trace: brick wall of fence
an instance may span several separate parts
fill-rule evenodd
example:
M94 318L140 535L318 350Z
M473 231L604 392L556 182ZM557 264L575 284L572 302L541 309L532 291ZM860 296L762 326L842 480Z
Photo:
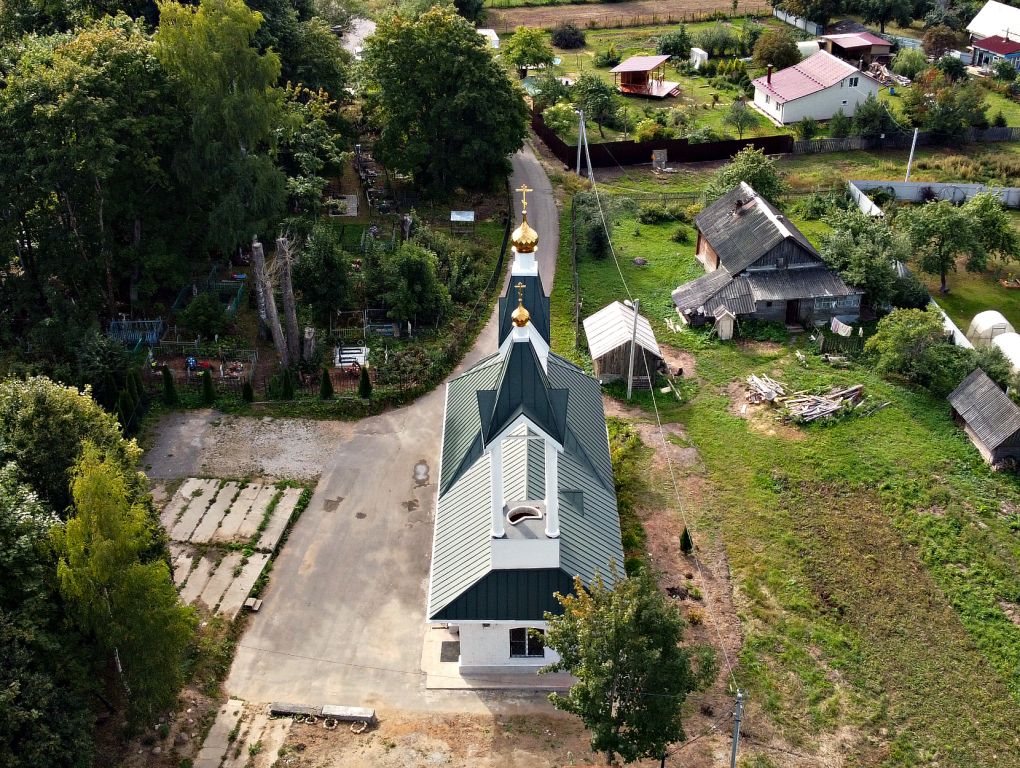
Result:
M746 146L762 149L768 154L783 154L792 152L793 140L792 136L782 135L739 140L734 140L692 144L685 139L659 139L641 142L622 141L588 144L592 167L610 167L652 163L652 150L667 150L668 162L681 163L728 159ZM536 111L532 113L532 128L556 157L567 166L575 167L578 146L568 145L546 125L540 113Z

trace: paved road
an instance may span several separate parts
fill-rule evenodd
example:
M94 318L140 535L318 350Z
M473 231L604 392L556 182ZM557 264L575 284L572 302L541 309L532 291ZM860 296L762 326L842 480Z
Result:
M551 293L554 278L559 239L559 214L549 178L531 148L527 145L512 157L513 167L511 178L511 188L515 190L525 184L535 192L528 192L528 207L529 223L539 233L538 260L541 279L547 293ZM520 192L513 191L513 196L515 203L515 222L519 220L521 213Z
M482 712L505 706L544 706L544 697L484 694L467 691L426 691L420 671L427 579L431 549L445 388L440 388L406 407L358 422L352 433L341 438L323 472L312 499L276 561L260 613L254 616L239 645L225 689L231 696L257 702L282 701L311 704L331 703L391 709ZM529 195L529 220L540 233L540 267L545 285L552 285L559 225L548 179L529 149L514 155L514 187L524 181L537 191ZM456 373L496 350L495 312Z

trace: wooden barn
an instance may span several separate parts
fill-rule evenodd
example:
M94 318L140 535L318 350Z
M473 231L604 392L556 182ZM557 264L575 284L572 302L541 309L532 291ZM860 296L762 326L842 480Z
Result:
M955 421L960 424L986 461L994 466L1008 459L1020 460L1020 409L1007 395L982 369L977 368L948 396Z
M627 378L627 369L630 358L632 338L636 340L634 359L634 385L646 388L650 386L649 376L653 377L663 359L649 321L640 314L636 315L636 337L635 332L635 312L632 305L614 302L585 319L583 323L594 367L595 378L604 383Z

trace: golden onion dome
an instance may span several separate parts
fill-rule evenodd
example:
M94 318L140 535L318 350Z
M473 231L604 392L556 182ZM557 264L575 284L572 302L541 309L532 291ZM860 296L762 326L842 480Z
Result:
M523 294L525 287L524 282L519 282L514 286L517 290L518 294L518 305L511 315L511 319L515 327L524 328L530 321L530 313L523 304Z
M513 231L511 238L512 243L517 253L530 253L534 252L539 241L539 235L527 222L526 212L523 216L521 224Z

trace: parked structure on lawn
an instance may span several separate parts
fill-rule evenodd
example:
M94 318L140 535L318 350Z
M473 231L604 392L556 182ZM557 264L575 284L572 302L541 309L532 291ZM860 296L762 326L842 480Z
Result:
M495 29L487 28L478 28L476 32L486 39L490 47L497 50L500 48L500 39Z
M869 65L874 61L886 62L890 58L892 43L869 31L862 31L822 35L826 51L844 60L860 66L862 61L865 66Z
M995 336L992 341L992 345L998 348L1003 354L1009 362L1013 373L1020 373L1020 334L1013 332L1007 332Z
M1012 40L1000 35L994 35L982 39L973 43L973 62L974 66L990 69L1000 61L1006 60L1015 68L1020 70L1020 39Z
M666 64L671 58L667 55L632 56L611 70L618 90L625 95L636 95L657 98L665 98L669 96L676 96L679 92L679 82L665 80Z
M583 323L596 378L605 383L627 378L628 366L631 360L632 338L635 344L633 359L633 385L643 388L651 387L655 373L662 361L662 355L650 324L646 318L635 311L632 304L615 301L585 319Z
M861 293L847 286L840 277L825 264L816 250L797 228L745 182L703 210L695 219L698 232L696 256L708 273L678 288L671 294L678 313L685 322L698 325L713 321L719 308L724 308L739 318L745 317L796 324L828 325L834 316L847 323L856 322L859 317Z
M1011 6L994 0L988 0L982 8L967 26L972 43L980 41L993 36L1000 36L1008 40L1020 40L1020 8Z
M975 315L968 328L967 337L976 347L983 347L990 346L995 338L1000 335L1015 332L1014 326L999 312L994 310L986 310Z
M954 418L964 429L968 436L988 463L995 465L1008 459L1020 460L1020 409L981 368L974 370L948 397Z
M548 299L543 293L535 256L539 236L528 224L525 219L513 234L514 258L510 287L500 303L499 350L447 384L438 497L426 620L459 635L459 670L463 675L514 672L532 673L557 658L541 641L545 613L561 611L554 594L572 592L574 576L591 583L597 573L608 575L611 562L624 562L604 411L599 384L574 365L548 350Z
M870 95L877 97L880 83L869 74L825 51L820 51L797 64L774 73L770 69L766 75L753 80L755 91L754 106L773 121L783 125L797 122L806 117L827 121L841 109L847 116L852 116L859 105Z

